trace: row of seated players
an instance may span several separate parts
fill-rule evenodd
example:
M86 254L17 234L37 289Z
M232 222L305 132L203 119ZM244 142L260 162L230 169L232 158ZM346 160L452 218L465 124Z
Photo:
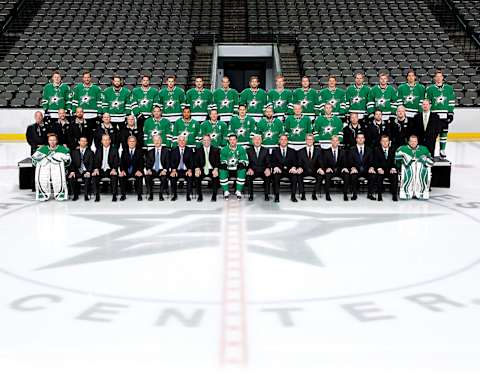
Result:
M153 137L156 133L161 136L163 145L171 148L176 147L179 135L185 136L187 147L199 147L205 134L210 135L214 147L224 147L227 143L229 135L236 134L239 145L246 147L252 144L252 139L255 134L261 135L264 146L271 148L277 146L279 138L283 133L289 137L290 145L296 149L304 147L307 134L313 134L315 143L324 148L329 148L332 136L338 136L341 144L346 148L354 147L357 133L364 133L367 146L373 148L379 145L381 136L386 135L390 138L394 150L407 143L407 139L413 134L418 137L420 145L425 145L433 156L437 137L441 130L442 123L437 114L432 112L430 103L426 98L422 103L422 111L412 118L406 116L405 108L401 106L397 109L395 121L384 121L380 110L375 110L373 122L366 124L360 121L356 112L349 115L349 123L344 125L339 118L333 115L330 103L325 104L325 116L318 117L313 124L303 113L300 105L294 105L294 114L284 122L274 117L272 107L266 107L263 119L257 123L246 115L246 106L240 105L238 119L233 119L228 123L220 121L217 110L211 110L208 119L201 124L192 119L190 107L184 107L182 117L173 123L162 117L161 107L154 107L153 116L146 120L143 130L139 128L133 115L128 115L126 126L119 130L112 125L110 114L104 113L101 122L93 132L89 131L81 108L77 108L76 115L72 120L67 119L65 111L59 109L59 118L45 123L41 112L35 112L35 123L27 128L27 140L31 146L32 155L39 145L47 144L46 133L56 133L60 144L75 149L81 136L86 137L89 145L93 143L95 149L99 147L103 135L108 134L117 149L127 148L127 140L131 135L137 138L137 147L147 149L153 147Z
M203 136L201 147L194 149L188 147L183 136L178 137L178 146L172 149L162 146L162 136L154 135L154 147L146 152L137 146L137 140L133 135L128 138L126 148L119 152L112 143L109 135L103 134L100 145L94 153L88 146L87 140L83 135L79 140L79 146L71 152L71 163L67 173L74 200L78 200L81 180L85 183L85 200L89 200L90 186L92 184L95 201L100 201L99 182L105 178L109 179L113 196L112 200L117 201L117 184L119 179L121 194L120 201L126 200L127 182L130 178L135 180L135 189L139 202L143 199L143 181L145 177L149 201L153 200L154 179L160 179L159 199L163 201L170 181L171 201L177 200L177 183L179 178L186 180L186 200L190 202L194 183L197 193L197 201L203 201L202 180L209 177L212 187L212 201L216 201L218 190L220 186L219 171L226 168L220 157L220 149L211 145L211 137L207 134ZM248 162L245 166L249 200L253 200L253 180L263 179L265 201L270 200L270 186L273 181L274 202L279 202L280 179L285 178L290 182L291 201L297 202L296 194L298 190L302 200L306 200L304 178L309 176L314 178L315 182L311 198L316 201L323 179L325 183L325 196L327 201L331 201L330 191L333 176L343 179L343 199L347 201L350 187L352 192L351 200L357 200L359 178L363 176L368 182L368 199L382 201L383 185L384 179L389 179L393 201L397 201L398 174L395 162L395 150L390 144L390 139L385 135L381 136L380 145L373 149L365 145L365 137L363 133L357 133L355 146L347 150L341 147L338 136L332 136L330 149L322 149L314 144L314 134L307 134L305 146L297 151L288 145L288 136L281 135L277 146L270 151L262 145L262 135L253 135L253 145L247 150ZM228 145L232 150L238 146L236 134L231 134L228 139ZM237 198L240 199L243 185L237 178ZM228 183L222 183L225 199L228 195Z

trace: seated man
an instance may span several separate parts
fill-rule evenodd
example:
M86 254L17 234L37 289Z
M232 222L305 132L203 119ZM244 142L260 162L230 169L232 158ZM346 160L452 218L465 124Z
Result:
M283 176L290 180L291 202L297 202L296 195L296 188L298 176L296 167L297 165L297 158L296 151L288 146L288 139L287 135L281 135L279 142L279 146L274 149L271 156L271 166L273 169L275 202L279 202L280 181Z
M171 201L176 201L178 197L177 194L177 184L178 178L185 178L187 182L187 191L186 200L191 202L192 187L193 183L192 182L193 175L192 171L194 168L194 154L192 148L186 146L186 136L180 135L177 140L178 146L172 149L170 155L170 163L171 171L170 175L172 194Z
M262 134L255 134L252 140L253 146L248 149L247 153L249 166L247 170L247 181L249 196L249 201L253 201L253 183L255 178L262 178L264 186L264 193L265 201L269 201L270 181L271 171L270 166L269 151L266 147L262 146Z
M248 165L248 158L244 147L237 144L237 134L231 133L228 137L228 145L221 150L220 157L220 184L224 193L224 199L228 200L230 195L228 181L230 175L234 175L236 178L236 189L235 194L238 200L240 200L242 196L242 191L245 183L246 169Z
M384 179L388 179L390 182L390 187L393 201L398 201L397 195L398 187L398 175L395 163L395 149L391 146L389 137L386 135L382 135L380 142L380 146L374 149L373 158L374 167L376 172L377 200L382 202L382 194L384 190L383 183Z
M209 134L205 134L202 138L202 146L195 151L195 175L197 194L197 201L201 202L203 200L202 189L202 180L206 177L210 177L212 180L212 194L211 201L216 201L217 192L219 187L220 151L217 147L211 146L211 138Z
M51 195L51 184L53 187L53 193L55 200L63 201L68 199L68 191L65 176L65 167L69 165L71 160L68 148L58 144L58 140L56 134L49 133L47 139L48 145L39 146L32 156L32 161L35 171L36 199L40 201L47 201Z
M320 185L322 177L325 174L323 168L320 148L316 148L314 145L314 134L307 134L306 139L306 145L307 146L297 151L298 163L297 171L299 175L298 177L299 193L300 191L302 201L306 200L304 184L304 177L310 176L315 178L315 183L312 195L312 200L317 200L316 192L320 192Z
M400 189L400 199L411 199L415 197L424 200L429 199L429 191L431 179L431 168L434 163L430 153L427 147L418 144L418 139L416 135L410 135L408 145L404 145L397 149L395 157L397 167L401 170Z
M101 140L101 146L96 150L94 160L94 169L92 173L93 185L95 196L95 202L100 202L100 194L99 185L102 178L106 178L110 179L112 194L112 200L113 202L117 201L117 192L118 168L120 164L120 158L117 149L111 144L111 140L109 134L103 134Z
M86 136L81 136L78 142L79 147L78 147L71 152L71 163L69 169L68 179L70 184L70 188L73 193L73 201L79 200L80 184L79 180L83 180L85 185L85 191L84 195L85 201L89 201L89 195L91 179L91 175L93 170L94 158L94 154L88 146L88 144Z
M331 201L330 191L331 185L331 181L333 177L340 177L343 181L343 197L344 201L348 201L348 195L347 197L349 182L349 174L347 152L339 146L340 141L338 136L332 136L331 141L331 149L325 149L323 153L323 165L325 172L325 184L326 200Z
M356 137L356 146L350 149L349 154L349 159L348 163L352 187L352 200L356 200L358 191L358 180L361 176L368 180L368 191L367 198L371 200L376 200L373 195L375 175L375 170L373 166L373 154L371 149L365 146L365 137L363 133L358 133Z
M141 148L137 148L137 139L133 135L128 138L127 143L128 147L123 150L120 161L120 174L119 172L121 193L120 201L124 201L126 198L126 186L129 178L135 178L135 188L137 195L137 200L142 202L143 186L143 180L144 162L143 151Z
M146 156L146 168L145 175L148 192L148 200L153 201L153 182L154 178L160 178L160 187L159 200L164 201L163 193L168 190L168 178L167 174L170 167L170 151L166 146L162 146L163 140L161 134L154 134L152 138L154 146L153 148L149 150Z

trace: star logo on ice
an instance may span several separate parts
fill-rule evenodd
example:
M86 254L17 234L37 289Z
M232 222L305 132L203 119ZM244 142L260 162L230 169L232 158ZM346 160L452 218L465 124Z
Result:
M413 94L410 94L405 97L405 102L409 103L413 103L414 102L416 98Z
M385 98L381 97L383 98L378 99L376 104L378 105L376 106L385 106L386 102Z
M173 99L169 99L166 103L166 105L168 108L172 108L175 104L175 101Z
M446 99L445 96L441 95L437 97L436 96L435 100L437 104L442 104L444 103Z
M89 102L91 98L89 95L84 95L83 97L82 95L81 102L84 104L90 103Z
M249 104L250 107L256 107L258 103L258 101L256 99L252 99Z
M140 105L143 106L145 106L149 104L149 100L145 98L144 100L143 98L140 102Z
M99 226L109 225L109 233L97 235L93 231L91 237L70 246L78 251L75 255L37 268L39 270L57 268L127 259L137 259L144 256L168 258L169 254L181 248L182 252L203 248L220 247L220 240L219 236L222 232L222 209L210 211L189 209L176 211L173 215L161 215L157 213L139 214L135 213L79 214L75 217L97 222ZM241 207L244 211L246 237L244 237L248 253L260 254L269 258L279 259L321 267L325 266L323 259L329 257L322 255L321 249L311 247L310 241L337 231L341 235L348 229L415 219L429 215L421 214L397 213L393 214L361 213L334 214L319 212L283 209L281 211L256 207L249 208ZM227 162L234 167L238 161L233 156ZM179 235L189 235L183 239L179 244Z
M199 98L198 98L194 100L194 107L200 107L203 103L203 101Z
M112 100L111 107L114 109L119 107L120 105L120 101L118 100L114 100L113 102Z
M229 101L226 97L223 101L222 99L221 106L223 108L225 108L229 106L230 104L230 99Z
M50 103L54 104L58 102L60 98L59 97L55 95L56 96L52 96L50 99Z
M300 103L302 107L304 107L308 105L309 103L309 102L305 97Z

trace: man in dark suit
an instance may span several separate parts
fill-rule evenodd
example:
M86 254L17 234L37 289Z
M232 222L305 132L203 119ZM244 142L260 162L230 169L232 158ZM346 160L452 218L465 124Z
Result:
M271 166L273 169L275 202L279 202L280 181L283 176L290 180L291 202L297 202L296 195L296 188L298 177L297 168L297 158L296 151L288 146L288 139L287 135L281 135L279 141L279 146L273 149L271 157Z
M395 151L399 147L406 144L410 135L412 131L412 122L413 118L409 119L406 115L406 108L402 105L397 108L396 118L391 124L390 135L391 135L390 139L391 143L390 145Z
M365 133L365 128L360 122L358 117L358 113L352 112L349 116L349 121L348 125L344 127L343 132L343 143L346 149L348 149L355 146L356 142L355 141L356 135L360 132Z
M185 178L187 182L187 191L186 200L191 201L192 188L194 163L194 154L192 148L186 146L186 138L182 135L178 137L178 146L171 150L170 164L171 170L170 175L172 194L172 201L177 201L177 184L178 178Z
M388 135L390 138L390 124L388 120L382 120L382 111L376 109L372 122L368 126L365 132L364 131L365 137L365 145L371 149L377 147L380 142L380 137L383 135ZM356 146L354 144L353 148Z
M111 140L108 134L103 134L101 141L101 146L96 149L94 160L94 169L92 173L93 184L95 195L95 202L100 202L100 193L99 186L101 178L109 178L112 191L112 201L117 202L117 192L118 170L120 163L119 155L117 149L111 145Z
M93 139L96 149L101 147L102 136L106 134L110 137L112 145L119 151L119 134L114 126L111 122L111 118L109 113L104 113L102 116L102 121L98 127L97 127L93 136Z
M419 144L427 147L432 157L434 156L435 147L437 138L442 128L442 122L437 113L430 112L431 104L428 99L424 99L422 106L422 111L414 116L412 126L412 134L418 136Z
M331 147L324 150L322 155L325 174L325 186L326 200L331 201L330 191L331 185L331 181L333 177L340 177L343 181L343 197L344 201L348 201L348 195L347 197L349 182L349 173L347 156L347 152L339 146L340 142L338 136L332 136L331 141Z
M205 134L202 139L202 146L196 150L194 155L195 161L195 177L197 193L197 201L201 202L203 200L202 189L202 180L207 177L212 178L212 194L211 201L216 201L217 193L219 186L220 151L217 147L211 146L211 138L209 134Z
M352 200L356 200L358 191L358 179L362 177L366 178L368 182L368 191L367 198L371 200L376 200L373 195L375 178L375 170L373 166L373 151L365 145L365 134L359 133L356 138L356 146L349 151L349 158L348 163L350 176L352 187Z
M302 201L306 200L304 182L304 177L310 176L315 178L315 183L312 195L312 200L317 200L316 192L320 192L320 183L324 174L323 165L323 161L321 157L321 149L314 146L314 138L313 134L306 134L306 146L303 148L297 151L297 165L298 163L297 173L299 174L298 178L299 192L300 192Z
M87 120L84 117L84 110L80 107L75 108L75 115L72 120L70 127L71 131L70 138L71 143L76 145L79 141L80 137L85 136L87 139L89 146L91 146L93 139L93 132L91 129L91 125L89 125ZM101 144L101 135L100 135L97 149Z
M48 128L44 122L43 113L37 110L34 115L35 123L28 126L26 132L26 137L27 141L31 148L31 155L33 155L39 146L46 145L47 141Z
M137 200L142 202L143 186L144 158L142 149L137 147L137 140L135 136L130 136L127 141L127 146L129 147L123 149L120 161L120 182L121 194L120 201L124 201L126 198L126 186L129 178L135 178L135 188L137 195Z
M395 149L391 146L389 137L385 135L381 137L380 146L374 149L373 160L374 158L374 166L376 174L376 182L377 200L382 202L382 194L384 190L383 183L384 179L389 179L392 196L393 201L398 201L398 175L395 163Z
M67 146L71 152L78 146L78 141L74 143L72 141L72 135L70 125L70 121L67 119L65 109L58 109L58 119L51 119L50 122L51 131L57 135L60 146L61 145Z
M85 201L89 201L89 196L91 177L94 165L94 154L88 146L87 138L84 136L79 139L78 147L71 151L71 163L69 166L68 181L69 179L70 188L73 193L73 201L78 201L80 189L80 184L79 180L83 180L85 185L85 191L84 195Z
M152 201L153 199L153 181L156 177L160 179L160 187L159 200L164 201L163 193L168 190L168 173L170 166L170 151L166 146L162 146L162 137L156 133L152 138L153 140L154 148L149 150L146 156L146 169L145 173L146 183L149 195L147 200Z
M271 171L270 164L269 150L266 147L262 146L262 136L258 134L255 134L252 139L253 146L247 150L248 162L248 167L246 175L249 197L249 201L253 201L254 197L253 192L254 179L260 178L263 180L264 188L264 197L265 201L269 201Z
M126 149L128 146L128 138L133 135L137 141L137 148L143 148L144 139L143 136L143 131L138 128L133 115L127 115L127 122L125 126L120 130L119 135L120 136L119 141L122 145L122 149Z

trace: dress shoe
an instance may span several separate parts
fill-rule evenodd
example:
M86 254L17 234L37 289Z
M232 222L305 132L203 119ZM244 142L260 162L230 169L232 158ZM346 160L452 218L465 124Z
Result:
M99 202L100 200L100 196L98 193L95 197L95 202Z
M267 201L271 200L270 199L269 195L267 194L265 194L264 200Z
M177 194L174 194L171 199L171 201L176 201L178 197L177 198Z
M302 193L301 196L301 201L305 201L306 199L305 193Z
M72 201L77 201L79 199L78 195L74 195L72 199Z
M248 200L249 201L253 201L254 198L253 195L249 195Z
M279 201L279 195L277 195L279 194L275 195L274 201L275 203L279 203L280 199Z
M112 202L117 202L117 197L118 196L114 195L112 197Z
M378 194L377 199L377 201L383 201L383 198L381 194Z
M351 198L352 201L353 199L353 201L357 200L358 196L357 198L357 194L353 194Z
M344 201L348 201L349 200L347 194L344 194L343 199Z
M295 195L291 195L291 201L294 202L298 202L298 201Z
M125 201L126 199L126 195L121 195L120 200L121 201Z
M203 196L201 195L200 194L197 198L197 202L202 202L203 200Z
M332 201L330 194L327 193L326 196L326 201Z
M367 199L375 201L376 200L374 196L372 195L374 194L367 194Z
M149 195L147 200L149 201L153 201L153 195L151 194Z
M312 194L312 200L316 201L317 199L317 198L316 194Z
M138 195L137 197L137 201L143 201L143 199L142 195Z

